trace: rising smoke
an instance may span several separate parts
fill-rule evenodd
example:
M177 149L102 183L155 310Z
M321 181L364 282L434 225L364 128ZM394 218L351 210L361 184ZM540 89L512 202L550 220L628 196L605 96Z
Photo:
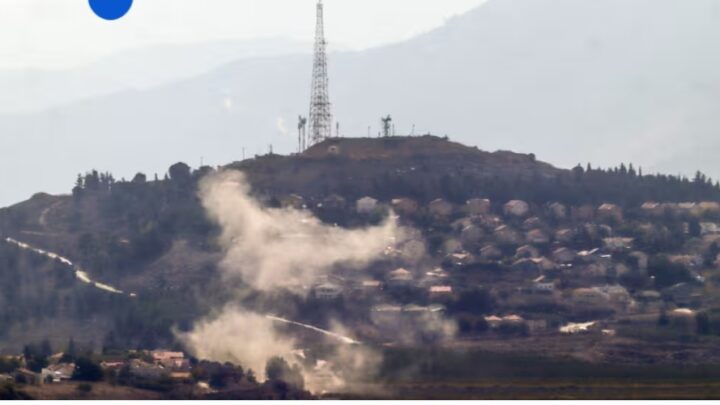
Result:
M336 266L359 269L382 257L389 244L404 240L406 233L392 216L381 225L362 229L350 230L324 224L307 212L290 208L266 208L250 196L250 189L243 174L235 171L226 171L208 175L199 185L199 195L210 219L220 225L222 231L219 242L226 253L220 265L225 277L240 280L254 290L266 292L285 290L303 296L307 294L307 288L329 272ZM265 314L254 313L237 305L228 305L217 314L197 323L194 330L179 336L197 357L217 361L231 361L251 368L261 376L267 360L274 356L289 356L295 348L293 340L280 335L276 330L276 323ZM339 342L336 357L354 367L356 372L376 365L378 356L363 348ZM342 325L337 325L334 330L342 331Z
M222 172L207 177L200 183L200 196L210 218L222 227L220 242L226 254L220 266L228 277L240 276L244 282L261 291L269 291L281 288L293 289L300 294L299 287L311 285L321 276L327 274L333 266L342 265L347 268L361 268L381 257L388 244L403 239L403 232L392 217L379 226L355 230L349 230L324 224L307 212L290 208L266 208L249 196L250 189L240 172Z

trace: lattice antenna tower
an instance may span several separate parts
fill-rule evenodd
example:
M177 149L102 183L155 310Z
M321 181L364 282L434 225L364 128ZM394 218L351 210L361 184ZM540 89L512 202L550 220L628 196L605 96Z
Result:
M328 82L327 57L326 51L327 45L324 34L324 9L322 0L319 0L317 6L317 20L314 51L314 60L312 82L309 121L309 144L305 146L309 147L326 139L332 137L332 121L331 104L329 98Z

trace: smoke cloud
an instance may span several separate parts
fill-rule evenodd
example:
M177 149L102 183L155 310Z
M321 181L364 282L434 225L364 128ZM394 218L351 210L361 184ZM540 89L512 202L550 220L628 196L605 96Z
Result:
M273 326L273 321L261 315L246 311L238 306L228 306L217 316L201 321L195 325L194 331L181 336L186 346L190 347L196 357L207 360L222 362L231 362L253 370L262 378L267 360L274 355L287 357L294 350L294 340L278 335Z
M408 233L398 226L393 216L379 226L350 230L324 224L308 212L289 208L266 208L250 196L250 189L243 174L236 171L225 171L209 175L199 183L199 195L210 219L219 224L222 230L219 241L226 254L220 264L225 277L239 279L253 290L267 292L283 289L303 297L311 285L338 265L348 269L359 269L382 257L388 246L404 241ZM228 305L218 314L196 323L193 331L178 336L197 357L215 361L230 361L253 369L260 377L264 372L265 364L271 357L281 355L291 362L295 342L276 331L277 322L266 314L255 313L236 305ZM363 372L379 363L378 356L365 347L338 342L337 354L329 362L341 361L348 365L346 373ZM314 389L312 373L308 373L308 387ZM337 325L334 330L343 331L342 325ZM240 289L238 297L247 292Z
M307 212L289 208L266 208L249 196L250 190L242 173L227 171L208 176L200 183L200 196L210 218L222 227L220 243L227 253L220 265L228 277L240 276L244 282L261 291L267 291L283 288L298 292L300 287L313 284L319 276L327 274L334 266L342 265L348 268L360 268L381 257L386 247L402 238L403 232L392 217L379 226L355 230L349 230L324 224Z

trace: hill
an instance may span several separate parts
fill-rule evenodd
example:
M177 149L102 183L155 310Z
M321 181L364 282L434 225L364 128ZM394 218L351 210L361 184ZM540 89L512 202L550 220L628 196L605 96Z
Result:
M90 348L154 347L177 344L173 330L189 330L195 321L237 299L247 308L260 308L292 319L330 328L333 317L367 323L368 302L329 308L321 302L282 292L255 291L237 297L219 266L225 254L218 241L221 229L207 217L197 193L198 181L215 170L207 166L193 170L183 162L170 166L166 178L151 180L139 172L131 181L116 181L111 174L92 171L78 178L72 195L37 194L28 201L0 210L0 275L9 300L0 313L4 334L0 336L0 351L17 352L23 344L49 336L58 348L71 337ZM445 248L461 239L459 222L480 227L479 239L466 246L469 255L479 255L485 244L502 246L503 261L485 266L471 263L451 275L461 294L483 284L503 289L524 279L513 266L514 250L519 241L497 239L498 223L525 230L523 220L508 217L503 204L514 199L525 200L548 236L564 226L579 230L570 245L574 250L591 249L603 243L597 231L587 231L591 219L576 216L576 212L586 212L601 204L616 203L630 222L606 222L617 227L619 235L637 236L643 249L654 254L678 253L701 245L685 242L696 233L682 233L685 216L661 216L658 234L650 237L639 231L648 225L640 207L644 202L720 201L720 188L700 176L693 181L670 176L642 175L629 166L610 170L576 168L572 170L558 169L529 155L510 152L488 152L433 136L327 140L298 155L266 155L230 164L224 170L240 170L247 176L254 197L268 207L288 206L288 198L300 198L308 211L326 223L349 229L361 228L384 220L394 199L409 198L419 203L417 213L403 213L403 221L417 230L429 254L414 258L433 268L456 265L446 257ZM399 259L368 266L362 275L382 279L389 266L416 266ZM487 215L467 216L466 200L485 197L491 201ZM367 196L377 199L380 207L370 216L356 211L355 200ZM438 219L428 210L429 203L438 199L450 204L452 215ZM573 216L558 220L548 214L549 203L560 203L572 209ZM673 268L659 278L664 284L690 279L690 274ZM645 275L627 282L642 285L650 279ZM410 303L424 293L418 292L400 299ZM508 275L487 277L498 267ZM557 245L541 245L548 256ZM73 276L73 271L83 273L89 283ZM47 321L52 323L53 335L47 336ZM78 325L93 325L87 330Z

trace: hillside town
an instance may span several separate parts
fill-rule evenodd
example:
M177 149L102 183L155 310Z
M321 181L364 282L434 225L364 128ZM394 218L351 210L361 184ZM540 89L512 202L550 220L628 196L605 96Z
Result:
M363 272L337 271L335 275L318 281L312 291L318 301L368 302L371 307L373 325L382 337L382 330L395 330L404 322L427 322L426 316L449 313L458 321L460 336L471 337L507 333L519 336L588 333L615 337L618 327L626 330L633 325L658 326L693 333L709 333L712 317L705 311L714 306L720 265L720 202L674 203L647 202L638 207L625 209L615 204L572 206L557 203L535 206L520 200L495 202L479 197L459 206L439 198L425 205L406 197L383 202L367 196L350 202L335 194L322 200L305 201L301 196L292 195L279 199L282 206L313 210L320 216L343 216L372 221L384 215L396 215L401 224L420 230L417 235L396 248L388 248L384 262Z

